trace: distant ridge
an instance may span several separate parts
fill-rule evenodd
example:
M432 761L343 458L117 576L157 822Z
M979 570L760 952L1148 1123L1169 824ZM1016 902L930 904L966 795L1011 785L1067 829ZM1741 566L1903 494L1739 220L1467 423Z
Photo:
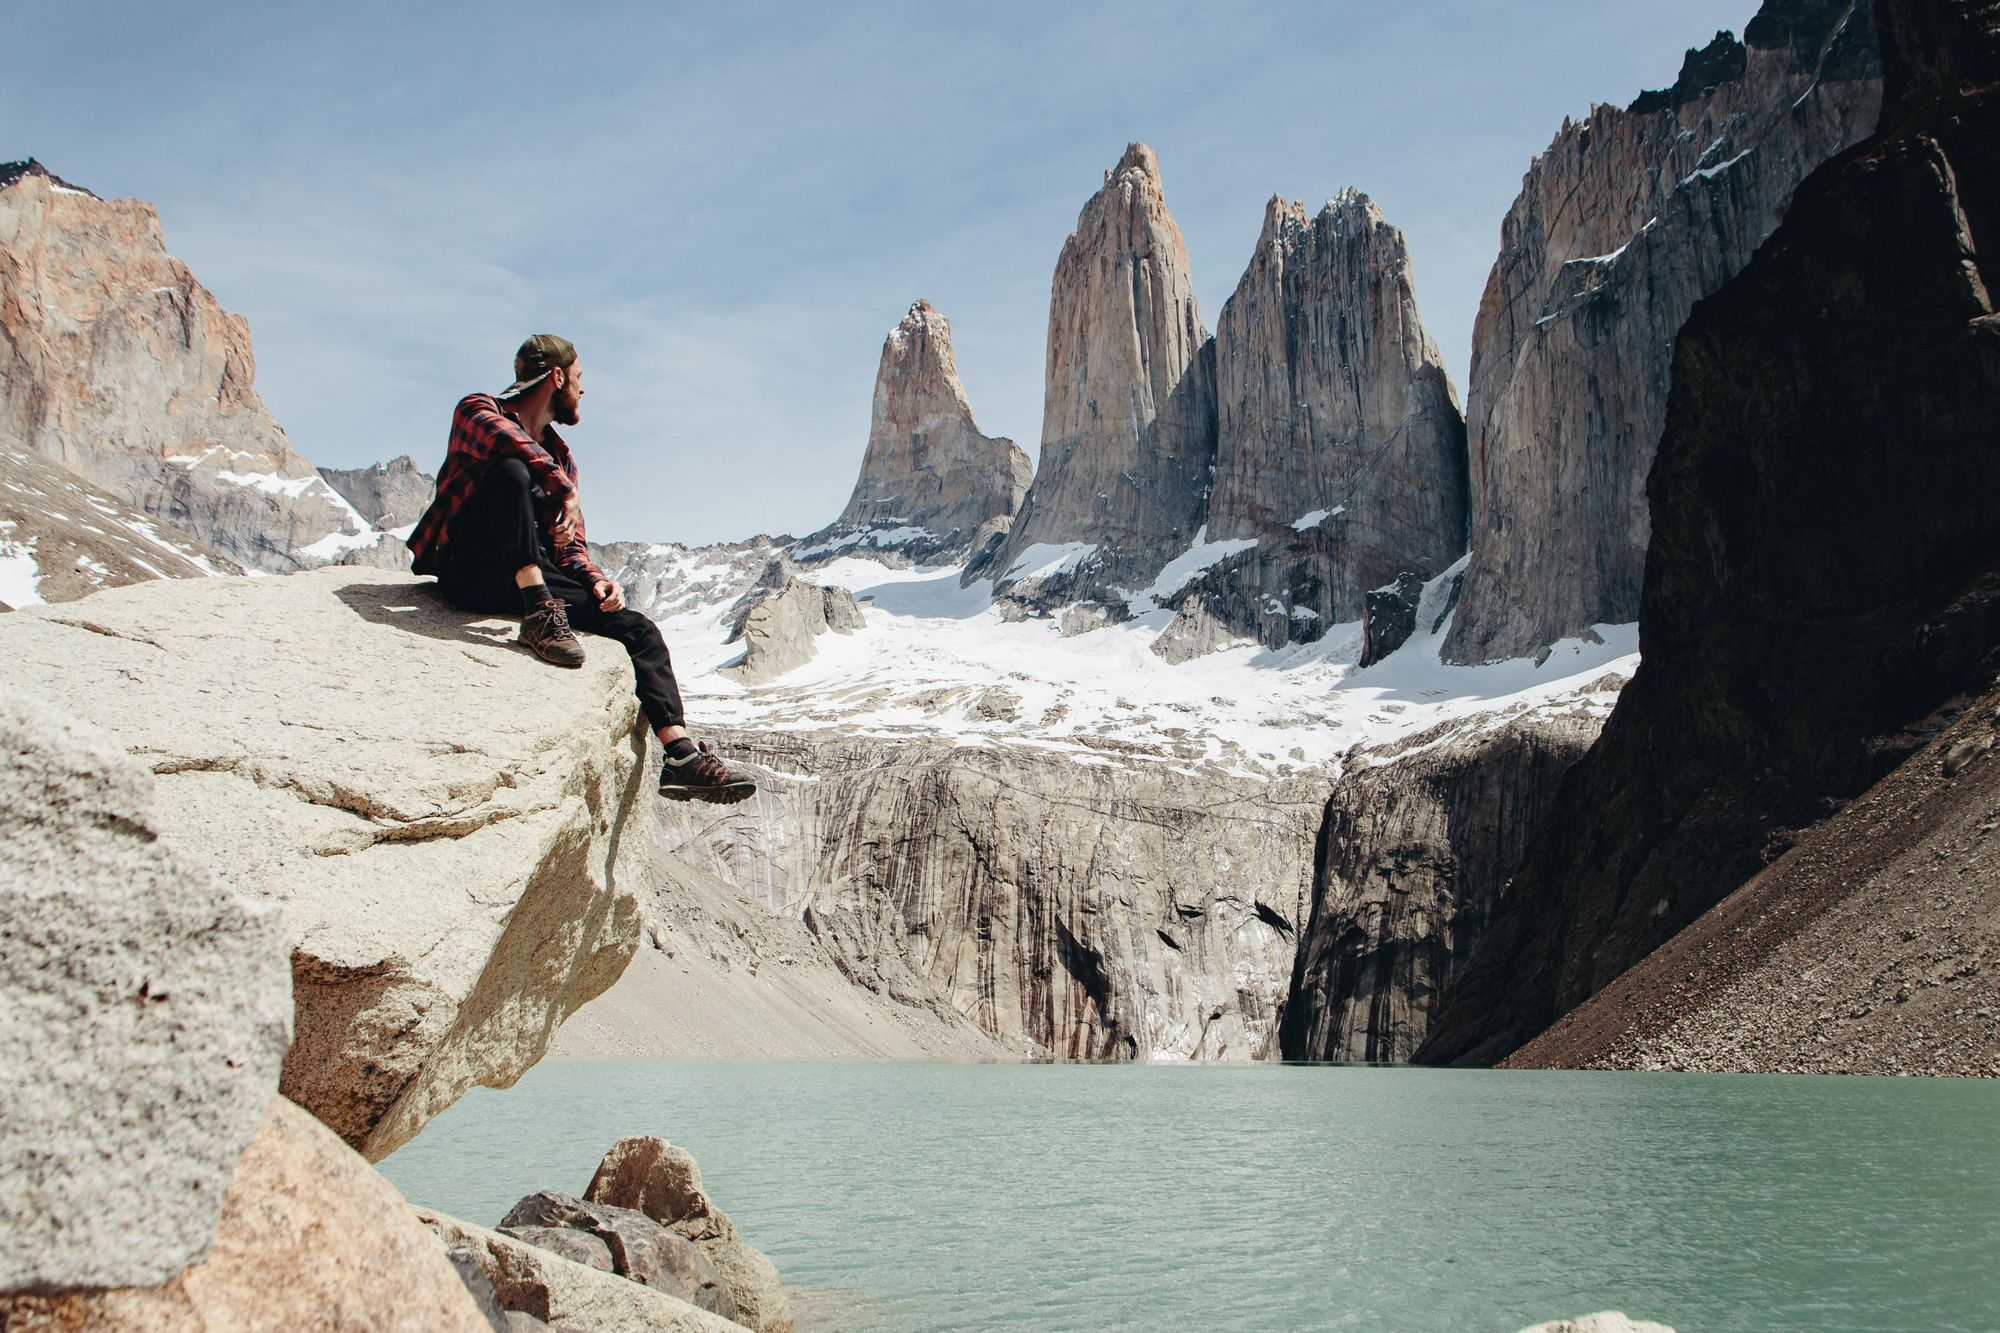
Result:
M92 191L68 181L51 172L34 157L26 159L0 163L0 189L4 189L29 176L39 176L47 178L56 186L88 195L93 198L101 198Z

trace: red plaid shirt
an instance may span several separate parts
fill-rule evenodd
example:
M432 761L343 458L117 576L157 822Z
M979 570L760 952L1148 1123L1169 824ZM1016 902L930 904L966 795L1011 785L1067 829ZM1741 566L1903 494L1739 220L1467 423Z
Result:
M578 468L566 443L553 427L546 427L539 442L490 394L476 393L463 398L455 408L445 461L438 474L435 498L408 538L414 573L438 575L451 521L472 493L487 464L496 459L519 458L526 464L534 482L550 500L561 501L577 488ZM590 586L606 577L590 559L580 519L572 537L556 544L557 563ZM538 526L546 538L554 512L537 512Z

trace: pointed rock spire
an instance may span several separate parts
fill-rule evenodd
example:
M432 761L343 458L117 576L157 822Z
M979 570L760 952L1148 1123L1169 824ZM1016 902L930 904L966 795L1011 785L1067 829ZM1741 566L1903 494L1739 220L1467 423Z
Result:
M956 367L948 319L926 300L918 300L885 339L875 386L869 441L855 489L835 526L852 534L864 529L921 529L936 541L963 551L983 526L1013 516L1032 475L1026 454L1006 438L984 436L978 429ZM925 555L943 555L942 547Z
M1165 562L1188 546L1200 526L1215 438L1211 344L1194 299L1185 243L1164 202L1157 157L1149 146L1132 143L1083 210L1059 257L1052 286L1040 464L1014 529L997 561L980 571L1005 577L1030 546L1078 543L1095 549L1065 569L1063 599L1096 595L1113 588L1144 586Z

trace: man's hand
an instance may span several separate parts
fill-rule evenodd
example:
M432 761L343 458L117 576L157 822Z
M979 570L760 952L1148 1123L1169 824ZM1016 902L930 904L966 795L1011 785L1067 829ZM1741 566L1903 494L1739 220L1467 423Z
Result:
M625 604L621 586L612 580L598 580L593 585L593 592L599 603L601 610L608 613L624 610Z
M576 490L572 489L563 499L560 511L551 522L550 533L553 540L559 544L569 542L577 536L581 521L580 499Z

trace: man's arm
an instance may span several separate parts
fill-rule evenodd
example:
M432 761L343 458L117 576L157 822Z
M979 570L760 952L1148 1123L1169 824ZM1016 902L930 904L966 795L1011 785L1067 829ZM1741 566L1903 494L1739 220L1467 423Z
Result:
M519 423L499 409L496 401L484 395L471 395L459 403L455 413L450 447L469 463L482 464L498 458L519 458L526 464L536 485L551 499L564 500L574 492L574 483L540 442L531 437Z

